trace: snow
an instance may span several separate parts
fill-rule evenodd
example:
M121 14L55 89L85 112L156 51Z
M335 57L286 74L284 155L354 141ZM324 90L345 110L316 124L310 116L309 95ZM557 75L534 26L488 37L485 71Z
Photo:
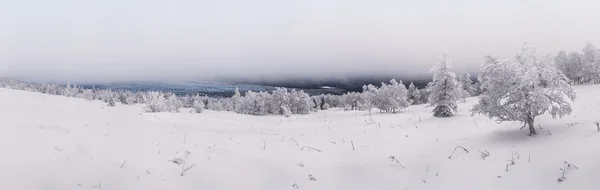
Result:
M104 102L70 98L29 92L0 89L0 149L3 155L0 159L0 189L145 189L295 189L294 184L300 189L338 189L351 190L374 189L380 190L395 189L457 189L596 189L600 184L596 177L600 175L600 135L593 123L600 119L600 85L583 85L574 87L578 95L571 115L554 120L547 114L535 120L542 128L535 137L527 136L527 130L519 130L521 123L497 123L482 116L471 117L469 109L477 102L477 98L468 98L465 103L459 103L459 112L453 118L433 118L430 106L411 106L396 114L373 112L372 118L376 124L369 124L371 119L365 111L346 111L335 109L305 115L279 116L255 116L205 110L202 114L188 113L190 109L181 109L182 113L145 113L143 105L107 107ZM168 160L183 156L186 150L191 153L186 163L194 166L181 176L181 167ZM566 181L558 182L566 160L580 169L569 168L566 173ZM448 158L456 146L463 146L471 152L466 153L459 148L449 160ZM483 160L479 151L489 150L490 156ZM506 169L514 153L515 163ZM305 145L321 151L302 149ZM313 175L317 181L309 181L309 175ZM389 160L392 155L399 163ZM302 162L304 167L296 166Z

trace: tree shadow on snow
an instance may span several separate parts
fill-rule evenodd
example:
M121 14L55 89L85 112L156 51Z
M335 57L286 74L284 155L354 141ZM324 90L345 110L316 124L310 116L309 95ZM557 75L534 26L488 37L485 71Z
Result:
M494 131L490 134L488 139L491 143L510 144L514 144L528 142L540 138L545 137L551 135L544 129L535 128L538 134L534 136L530 136L528 128L524 128L521 130L519 125L515 126L509 125L511 126L506 126Z

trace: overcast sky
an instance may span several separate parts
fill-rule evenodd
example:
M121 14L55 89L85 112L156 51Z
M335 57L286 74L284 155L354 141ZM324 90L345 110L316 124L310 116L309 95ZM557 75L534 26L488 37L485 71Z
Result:
M51 81L108 81L131 80L196 79L234 75L251 77L342 76L357 74L380 73L404 75L424 75L446 49L450 52L456 71L476 71L486 53L508 58L516 54L525 40L542 52L554 54L559 50L579 51L587 41L600 46L600 2L596 0L505 0L492 1L472 0L424 0L418 1L388 0L141 0L0 0L0 75L5 76Z

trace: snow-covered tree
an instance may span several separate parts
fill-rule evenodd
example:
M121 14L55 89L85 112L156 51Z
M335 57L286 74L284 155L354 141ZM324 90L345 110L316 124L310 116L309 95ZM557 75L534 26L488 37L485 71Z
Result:
M292 89L290 93L290 104L289 108L291 109L290 111L294 114L306 114L310 113L311 109L310 100L310 96L302 90L298 91L294 89Z
M216 98L202 97L203 101L204 103L205 101L206 108L212 110L216 111L220 111L227 110L225 106L225 102L230 99L220 99Z
M584 68L583 69L584 80L588 82L596 83L600 83L600 50L598 50L595 46L590 43L589 43L583 48L583 52L581 60L583 63Z
M228 111L236 111L239 107L242 96L237 86L236 86L233 94L234 95L229 98L224 99L220 102L223 104L223 109L227 110Z
M369 102L367 101L366 101L364 96L360 93L354 92L351 92L344 94L342 97L344 104L345 109L350 110L356 110L361 109L361 107Z
M248 91L242 99L241 98L240 104L240 108L236 110L239 113L254 115L264 115L269 113L269 104L271 96L269 93L265 92L256 92Z
M205 106L202 100L198 99L193 99L192 107L195 113L202 113L204 109Z
M162 112L166 110L167 110L166 101L164 95L160 92L154 91L152 91L148 93L146 97L146 103L147 101L146 110L148 112Z
M179 110L183 105L182 101L175 95L175 94L171 93L167 95L166 104L168 113L169 112L180 112L180 110Z
M418 91L418 90L412 81L409 85L407 95L407 102L408 100L410 104L416 104L417 100L417 98L415 96L417 95L416 91Z
M456 102L464 99L466 92L461 87L456 78L455 74L451 71L452 67L450 58L448 53L445 52L441 61L436 64L430 71L430 73L433 73L433 84L429 98L430 106L435 107L433 111L435 117L449 117L453 116L458 109Z
M271 101L270 101L269 105L270 109L273 114L279 114L283 115L285 110L286 111L290 112L290 95L286 88L276 88L272 93Z
M369 100L373 106L379 109L383 112L390 112L394 113L401 109L408 107L410 104L407 100L407 95L408 91L401 81L399 83L394 79L392 79L389 84L382 83L381 87L377 88L371 85L367 86L366 92L362 92L369 97Z
M457 79L462 89L467 92L466 97L476 96L476 90L474 86L473 87L473 82L471 79L471 74L467 72L459 75Z
M572 112L570 101L574 100L576 95L572 88L568 83L566 76L556 68L551 56L538 56L535 50L526 43L515 59L503 60L499 60L495 57L487 56L480 76L479 77L483 91L479 98L478 104L473 107L472 114L481 114L496 119L500 122L507 121L519 121L525 123L529 128L530 135L535 135L534 119L538 116L547 113L551 114L553 118L564 116Z

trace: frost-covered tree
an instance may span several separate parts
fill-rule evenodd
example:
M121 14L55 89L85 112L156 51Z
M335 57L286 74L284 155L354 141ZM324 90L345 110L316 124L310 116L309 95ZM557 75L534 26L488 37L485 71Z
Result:
M198 99L193 99L192 107L195 113L202 113L204 109L205 106L202 100Z
M358 110L365 106L362 105L368 104L368 100L367 102L364 95L363 97L363 94L355 92L350 92L343 95L342 96L342 101L345 109L348 110Z
M473 82L471 79L471 74L467 72L459 75L457 79L462 89L467 92L466 97L476 96L476 90L474 86L473 87Z
M500 122L507 121L519 121L525 123L529 128L530 135L535 135L534 119L538 116L547 113L551 114L553 118L560 117L570 114L572 110L570 102L574 100L576 95L572 88L568 83L566 76L556 68L551 56L538 56L535 50L526 43L515 59L505 60L499 60L495 57L487 56L480 76L479 77L483 91L479 98L478 104L473 107L472 114L481 114L496 119Z
M172 112L180 112L180 110L179 110L183 105L182 101L181 101L175 94L171 93L167 95L166 106L167 104L167 111Z
M234 111L238 109L239 108L240 100L242 97L238 87L236 87L234 93L234 95L230 98L229 99L230 107L229 105L228 110Z
M269 93L265 92L256 92L248 91L242 99L241 98L240 104L240 108L236 110L239 113L254 115L264 115L269 113L269 104L271 96Z
M166 110L167 110L166 101L164 95L160 92L154 91L152 91L147 94L146 98L145 98L147 103L146 107L146 111L149 112L162 112Z
M418 99L414 96L419 95L415 92L419 90L415 86L412 81L409 85L407 95L407 102L408 100L410 104L416 104L417 100Z
M294 89L292 89L290 93L290 104L289 108L291 109L290 111L294 114L306 114L310 113L311 109L310 100L310 96L302 90L298 91Z
M227 110L226 106L225 108L225 102L229 99L222 99L206 97L202 97L203 101L204 103L205 101L206 108L212 110L216 111L220 111Z
M436 64L430 71L430 73L433 73L433 85L431 89L431 94L429 97L430 106L434 107L433 114L437 117L449 117L453 116L458 109L456 102L464 99L466 92L463 90L458 82L454 73L451 69L452 69L451 61L448 53L445 52L441 61Z
M379 88L370 85L366 87L366 91L362 93L368 96L371 104L375 107L379 109L383 112L390 112L395 113L399 110L407 107L411 104L407 100L407 95L408 91L405 86L402 82L398 82L394 79L392 79L389 84L382 83L381 87Z
M583 63L583 75L585 81L595 83L600 83L600 50L598 50L595 46L590 43L589 43L583 48L583 52L581 60Z
M276 88L272 93L271 101L269 103L269 108L273 114L279 114L284 115L284 111L290 111L290 95L286 88Z
M371 84L367 85L363 85L363 89L362 93L359 93L357 98L358 98L357 103L358 109L364 109L368 111L368 112L370 116L372 110L375 106L373 102L376 102L378 88L375 86Z

